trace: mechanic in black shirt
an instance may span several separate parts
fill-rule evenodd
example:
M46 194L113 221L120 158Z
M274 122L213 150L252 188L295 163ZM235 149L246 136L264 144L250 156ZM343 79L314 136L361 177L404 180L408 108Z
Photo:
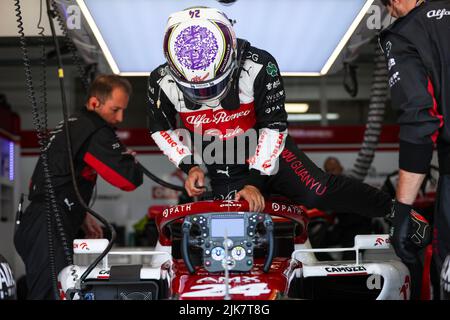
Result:
M142 184L143 178L142 170L136 165L132 152L124 147L116 135L114 126L122 122L132 89L130 83L125 79L115 75L101 75L96 78L90 87L85 108L69 118L74 165L79 189L84 202L89 204L98 174L109 183L125 191L132 191ZM49 264L46 214L44 169L41 155L36 166L30 183L29 198L31 202L24 213L14 239L16 248L25 263L29 299L54 299ZM62 218L66 237L71 251L73 241L81 227L87 238L99 238L103 236L101 228L93 217L83 209L75 194L71 177L63 122L50 133L49 145L47 147L47 154L52 184L55 191L57 206ZM66 265L65 257L58 230L53 229L53 240L55 251L56 272L62 270Z
M410 263L417 259L417 247L412 246L410 242L421 243L431 230L420 230L412 239L408 234L420 224L411 224L409 217L416 214L412 206L427 172L429 172L433 149L437 147L440 174L433 233L433 259L439 271L445 258L450 252L450 103L450 1L438 1L428 2L412 0L382 0L393 17L398 18L393 24L381 33L380 42L387 60L393 108L398 108L400 131L399 177L393 214L393 243L397 253L404 262Z
M323 172L297 147L294 141L288 134L287 114L285 110L285 93L277 62L269 53L250 45L248 41L236 38L231 24L225 14L213 8L193 7L173 14L169 17L164 40L164 50L167 62L150 73L148 91L149 105L148 110L150 131L155 142L174 164L188 174L185 186L190 197L203 195L205 174L194 160L192 148L180 141L178 128L184 127L190 138L201 141L199 151L207 168L215 198L234 200L244 199L249 202L250 210L259 211L265 209L264 194L280 194L294 202L311 208L330 209L342 212L350 212L368 216L386 216L390 211L392 202L390 196L370 186L341 175L337 176ZM253 147L240 138L252 132L256 132ZM183 124L177 126L177 115Z

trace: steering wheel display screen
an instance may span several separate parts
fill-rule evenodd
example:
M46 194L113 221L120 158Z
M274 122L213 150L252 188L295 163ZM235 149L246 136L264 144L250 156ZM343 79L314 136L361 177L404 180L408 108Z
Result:
M225 233L227 237L243 237L245 234L244 219L228 218L211 218L211 237L225 237Z

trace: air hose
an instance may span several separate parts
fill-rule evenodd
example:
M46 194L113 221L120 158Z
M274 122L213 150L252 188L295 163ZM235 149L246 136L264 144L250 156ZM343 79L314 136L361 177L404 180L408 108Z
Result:
M349 175L359 180L363 181L366 177L373 160L378 145L384 119L386 104L388 93L388 72L385 61L384 55L380 47L376 45L374 64L374 68L369 109L366 127L361 148L359 152L353 168L349 173Z
M44 30L40 25L41 20L41 16L38 25L40 32L42 44L42 53L41 64L42 68L40 89L41 93L38 104L34 87L30 60L28 54L26 43L26 38L24 32L20 0L15 0L15 10L17 19L20 44L22 50L26 82L28 93L28 97L32 107L33 123L36 129L38 140L40 147L41 158L44 176L44 181L46 188L45 201L49 255L49 259L52 287L55 299L59 298L57 282L53 236L53 216L55 219L55 226L58 231L63 248L66 263L71 264L73 263L70 249L61 219L61 216L57 204L55 191L52 184L51 177L51 171L49 167L47 149L48 142L47 121L46 77L46 64L45 47L43 42ZM41 14L42 16L42 1L41 3Z
M111 224L99 214L87 206L82 197L78 188L74 165L72 146L69 125L69 118L66 95L65 96L64 72L60 48L55 29L53 18L56 17L55 11L58 10L51 4L55 5L55 2L50 0L46 0L47 4L47 12L55 47L57 59L58 71L58 76L60 84L60 90L62 102L62 107L64 123L64 132L66 140L70 171L71 173L74 190L80 205L97 219L107 228L110 234L110 239L108 245L105 249L86 270L81 276L79 280L80 289L86 278L99 262L103 259L113 246L116 236L116 232Z
M185 190L185 188L184 187L175 185L165 181L159 178L152 173L146 168L141 164L139 162L138 164L141 168L143 172L147 177L156 182L162 186L173 190L178 191L184 192Z

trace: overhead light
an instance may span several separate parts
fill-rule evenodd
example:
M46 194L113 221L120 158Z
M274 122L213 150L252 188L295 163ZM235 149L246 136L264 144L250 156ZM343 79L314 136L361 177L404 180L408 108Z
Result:
M276 57L282 76L324 76L329 70L374 0L278 0L275 7L273 0L259 0L256 7L252 1L238 1L232 6L225 6L214 0L202 0L202 6L221 8L231 19L236 20L235 31L239 37L249 40L253 46L266 50ZM135 1L111 0L76 0L90 28L90 32L97 41L114 73L130 76L142 76L147 75L164 61L162 46L165 26L170 14L188 7L198 5L199 0L143 0ZM252 12L252 19L248 19L248 12ZM87 30L74 31L82 33ZM334 22L330 29L330 21Z
M285 103L285 109L288 114L293 114L304 113L308 112L309 108L309 104L305 103Z
M309 114L288 114L288 121L321 121L322 119L322 115L318 113L311 113ZM340 118L339 114L335 113L328 113L326 116L327 120L337 120Z
M320 73L323 75L327 74L330 69L346 44L352 35L375 0L371 1L366 1L365 5L361 9L356 17L344 35L339 42L339 43L322 69Z

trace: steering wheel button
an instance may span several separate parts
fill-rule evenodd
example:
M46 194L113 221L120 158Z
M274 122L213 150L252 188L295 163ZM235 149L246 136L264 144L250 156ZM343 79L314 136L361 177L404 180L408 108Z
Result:
M206 255L210 255L211 254L210 250L206 250L205 253Z
M249 255L253 252L252 251L251 249L248 249L247 252Z
M203 233L203 237L207 237L207 233Z
M210 266L211 265L211 261L207 260L206 259L205 264L206 266Z
M221 261L225 256L225 250L223 248L219 247L216 247L211 250L211 255L213 259L217 261Z
M250 260L248 260L247 263L247 265L252 265L252 261Z
M225 246L229 249L231 249L233 245L233 241L230 239L228 239L223 242L224 248Z
M249 235L252 236L253 236L253 232L249 232Z
M252 243L250 241L245 244L249 247L253 246L252 245Z
M234 248L233 249L231 253L232 258L238 261L242 260L244 259L246 255L245 251L243 247L238 246Z

